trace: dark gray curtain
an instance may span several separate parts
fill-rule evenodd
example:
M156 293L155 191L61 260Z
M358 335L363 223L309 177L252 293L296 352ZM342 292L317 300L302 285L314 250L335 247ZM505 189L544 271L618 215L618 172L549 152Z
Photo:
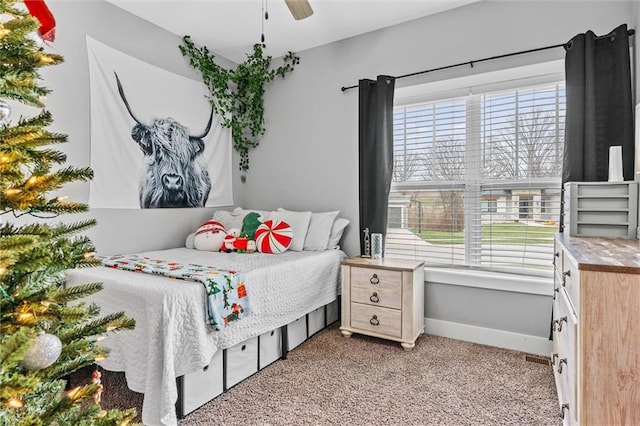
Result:
M597 36L591 31L576 35L565 45L566 104L565 143L562 184L569 181L608 181L609 146L622 146L624 180L634 180L634 133L629 44L627 27L624 23L605 36ZM560 231L563 227L564 218L561 214ZM561 200L563 209L564 196Z
M388 76L378 76L376 81L365 79L359 81L359 212L361 253L364 254L363 230L368 227L371 232L386 233L388 200L393 171L393 101L395 78Z

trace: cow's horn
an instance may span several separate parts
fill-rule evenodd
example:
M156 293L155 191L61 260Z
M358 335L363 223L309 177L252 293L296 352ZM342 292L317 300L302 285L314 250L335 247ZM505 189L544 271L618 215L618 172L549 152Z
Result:
M210 115L207 125L204 131L201 135L195 136L190 136L193 138L199 139L203 139L208 133L210 130L212 124L213 114L214 112L212 108Z
M135 116L132 111L125 96L124 91L118 76L116 72L114 71L115 76L116 78L118 90L121 97L127 109L127 110L131 116L139 125L143 125Z

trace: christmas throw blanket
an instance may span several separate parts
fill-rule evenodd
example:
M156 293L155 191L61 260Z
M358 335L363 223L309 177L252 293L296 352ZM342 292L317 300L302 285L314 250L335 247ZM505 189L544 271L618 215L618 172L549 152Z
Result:
M170 278L199 282L203 285L206 292L205 307L208 322L218 330L227 326L230 322L238 320L249 315L249 299L245 284L239 279L235 271L218 269L214 267L191 264L182 264L164 260L152 259L148 257L131 254L100 257L104 266L123 270L164 276Z

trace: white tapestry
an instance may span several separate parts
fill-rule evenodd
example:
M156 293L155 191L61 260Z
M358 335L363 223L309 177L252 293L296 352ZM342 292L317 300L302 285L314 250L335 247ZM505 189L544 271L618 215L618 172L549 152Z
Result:
M232 205L232 147L230 130L220 125L220 117L212 114L211 106L205 96L206 89L202 83L174 74L125 54L87 36L87 44L90 78L91 110L91 166L94 171L94 177L90 184L89 206L93 208L156 208L211 207Z

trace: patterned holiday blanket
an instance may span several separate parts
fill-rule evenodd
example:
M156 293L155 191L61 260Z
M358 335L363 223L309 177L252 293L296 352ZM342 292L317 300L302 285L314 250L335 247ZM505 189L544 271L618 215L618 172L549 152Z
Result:
M151 258L134 254L99 257L103 264L108 267L135 272L159 275L171 278L198 282L203 285L207 295L205 302L205 310L208 322L218 330L227 326L230 322L239 320L249 315L249 299L246 288L245 283L239 279L236 271L219 269L214 267L192 264L184 264Z

